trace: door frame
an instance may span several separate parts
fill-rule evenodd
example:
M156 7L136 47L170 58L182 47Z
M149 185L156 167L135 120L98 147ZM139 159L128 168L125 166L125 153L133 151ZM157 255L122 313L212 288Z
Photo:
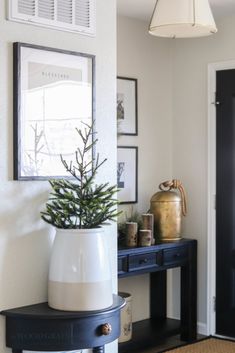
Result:
M208 131L208 176L207 181L208 187L207 206L208 204L207 211L208 215L207 220L207 297L207 335L215 335L216 314L215 311L216 283L216 231L216 95L216 75L217 71L235 69L235 60L230 61L227 61L208 64L208 121L207 125Z

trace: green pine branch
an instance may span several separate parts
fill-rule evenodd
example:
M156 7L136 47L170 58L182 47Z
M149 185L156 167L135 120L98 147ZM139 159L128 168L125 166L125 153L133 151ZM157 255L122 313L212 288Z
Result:
M75 181L63 179L55 179L49 180L52 190L48 201L46 204L46 210L41 212L41 216L44 221L58 228L69 229L83 228L84 229L95 228L108 223L110 221L115 221L120 212L117 212L117 208L118 202L116 198L117 189L116 185L110 187L108 182L98 185L94 185L95 178L98 170L106 161L106 158L100 162L98 155L90 161L87 161L86 155L91 151L98 140L93 138L94 134L91 126L85 124L84 132L80 129L76 129L78 133L78 137L82 142L82 148L77 148L75 155L76 165L71 162L68 163L61 155L61 161L64 166L66 171L74 177Z

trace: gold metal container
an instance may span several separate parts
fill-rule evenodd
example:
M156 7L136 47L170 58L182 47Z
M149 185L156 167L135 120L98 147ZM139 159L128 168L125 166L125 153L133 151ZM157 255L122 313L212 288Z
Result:
M168 242L177 241L181 239L181 225L182 205L182 201L180 197L176 192L170 191L161 191L154 194L151 199L150 204L150 211L154 216L154 233L155 239L164 242Z

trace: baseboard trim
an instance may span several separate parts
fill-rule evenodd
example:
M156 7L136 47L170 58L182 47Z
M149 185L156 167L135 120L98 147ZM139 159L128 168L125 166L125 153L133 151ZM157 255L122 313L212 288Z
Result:
M208 336L207 327L207 325L206 324L201 322L197 322L197 331L198 333L203 335ZM178 317L173 317L172 315L168 317L172 319L180 320L180 318Z
M200 334L205 335L209 334L207 332L207 325L204 323L198 322L197 325L197 332Z

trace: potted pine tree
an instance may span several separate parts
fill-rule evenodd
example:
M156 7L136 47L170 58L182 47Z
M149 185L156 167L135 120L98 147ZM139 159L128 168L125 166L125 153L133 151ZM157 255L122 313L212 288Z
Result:
M116 220L117 214L116 207L118 202L115 197L117 190L116 186L110 186L108 182L95 186L95 179L98 169L105 163L106 159L100 162L98 153L96 158L87 159L97 141L94 137L91 126L85 124L84 130L77 130L82 147L75 151L76 163L68 163L61 155L61 160L67 172L71 175L74 179L53 179L49 181L52 189L45 211L41 212L42 219L56 228L56 234L52 250L49 272L48 291L48 303L50 307L60 310L79 311L100 310L112 306L112 288L108 249L104 237L103 225L110 221Z

